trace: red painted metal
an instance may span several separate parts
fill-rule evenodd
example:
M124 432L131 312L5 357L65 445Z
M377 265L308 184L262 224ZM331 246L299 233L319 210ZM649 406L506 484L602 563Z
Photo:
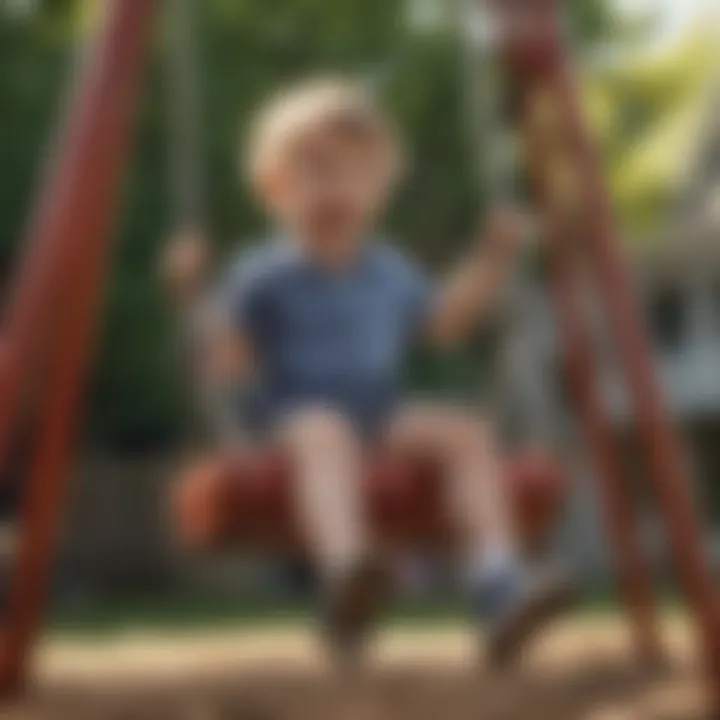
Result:
M527 155L547 225L547 240L549 255L550 282L565 359L564 369L567 374L571 396L592 460L603 506L606 530L610 543L622 598L631 618L635 649L640 660L649 667L661 663L663 656L659 636L652 577L635 522L633 502L628 490L607 410L603 403L597 381L598 369L593 349L593 340L588 330L580 301L584 291L579 281L579 258L577 254L577 230L554 204L547 181L546 150L542 138L534 137L532 129L526 127ZM541 86L534 79L524 90L526 103Z
M98 108L109 119L119 116L127 97L122 86L115 86L113 81L117 71L112 65L118 61L129 66L121 69L118 78L134 66L130 55L135 45L118 43L115 38L125 31L115 5L126 5L122 11L123 16L148 12L145 7L155 5L158 0L130 0L126 3L109 2L105 11L107 19L92 51L85 57L79 80L67 103L68 111L56 143L58 148L38 198L23 245L25 249L20 270L11 293L4 339L6 350L0 384L0 466L4 461L12 430L29 376L37 369L39 355L55 319L54 313L59 296L59 284L66 270L78 262L85 238L86 214L101 212L105 182L96 182L97 172L112 149L113 133L117 132L116 122L97 123Z
M556 15L547 12L554 7L545 0L521 0L514 3L499 2L495 6L496 17L504 31L503 57L516 95L520 129L525 141L526 155L542 214L546 219L551 289L563 348L571 396L594 466L621 595L630 616L636 653L645 665L654 666L662 661L663 654L659 637L652 577L635 523L633 502L627 488L608 413L603 403L597 380L598 370L591 336L580 300L584 290L578 281L581 268L577 250L580 234L585 232L587 221L582 217L572 216L573 208L560 205L563 198L555 196L550 172L566 150L564 136L551 126L549 136L543 136L545 128L536 126L535 112L550 113L545 119L550 124L564 111L553 103L552 80L557 69L562 66L561 39ZM533 104L548 101L550 106L539 108ZM571 194L575 187L565 188Z
M240 542L256 547L289 548L295 551L304 546L293 505L293 468L280 451L270 448L247 451L241 456L213 456L190 465L174 485L172 511L179 537L188 547L205 548ZM457 528L447 514L446 489L441 465L431 458L416 455L378 452L366 458L363 481L364 504L375 538L384 545L442 545L458 539ZM566 496L566 480L556 461L542 451L526 450L506 463L505 484L512 502L516 527L528 549L537 549L555 526Z
M627 386L635 407L638 428L652 471L652 482L667 529L677 571L697 622L698 633L704 648L716 707L720 707L720 607L692 494L692 485L680 440L671 423L653 367L649 346L642 328L628 275L621 258L610 199L603 180L603 172L580 108L579 94L573 81L561 39L557 0L501 0L494 3L510 40L506 46L508 65L523 84L534 83L548 93L556 120L562 117L562 126L541 140L546 155L563 149L572 161L571 189L581 207L584 220L581 234L576 235L577 249L589 258L627 378ZM570 286L564 287L569 271L563 268L564 259L563 248L554 253L555 282L559 311L566 316L566 331L569 327L568 317L577 301ZM590 357L578 363L578 385L585 385L587 372L581 367ZM533 38L530 44L525 43L527 32ZM628 573L637 574L637 568Z
M634 405L638 430L650 465L652 484L668 534L669 545L683 590L696 617L698 630L712 682L712 689L716 703L720 708L720 600L711 570L707 549L693 495L693 485L686 456L679 437L672 425L663 394L652 365L652 355L644 333L628 273L617 243L611 203L602 179L601 165L586 131L573 82L567 68L555 81L587 186L587 199L591 220L587 228L587 248L627 380L626 386Z
M47 386L36 454L30 473L20 548L5 614L0 649L0 695L8 698L22 691L32 643L38 629L51 572L53 549L65 501L68 471L83 381L87 369L118 194L122 168L128 152L135 94L141 75L157 0L115 0L109 3L104 23L85 62L84 71L59 150L58 161L48 179L31 236L29 253L20 279L10 321L10 359L6 381L10 390L0 413L0 452L5 449L21 391L16 389L39 350L43 335L51 329Z
M558 321L566 349L566 371L576 410L593 462L594 470L598 477L606 529L613 555L615 569L622 598L631 618L635 649L640 660L648 667L658 666L664 658L660 643L652 577L635 522L633 505L607 413L603 405L596 379L598 370L592 350L592 344L577 306L578 286L574 279L577 267L573 268L572 255L563 237L558 232L550 243L550 279Z

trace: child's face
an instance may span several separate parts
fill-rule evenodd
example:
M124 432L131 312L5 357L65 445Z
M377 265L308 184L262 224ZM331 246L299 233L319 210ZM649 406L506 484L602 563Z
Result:
M289 152L272 192L271 205L291 232L313 252L328 259L341 260L353 253L368 234L383 209L390 189L391 171L387 147L376 137L368 133L324 129L310 133Z

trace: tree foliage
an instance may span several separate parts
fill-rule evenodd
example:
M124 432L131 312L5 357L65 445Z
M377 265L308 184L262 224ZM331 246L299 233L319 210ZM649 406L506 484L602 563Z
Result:
M590 113L603 140L614 192L624 223L633 235L651 237L668 221L694 158L700 150L698 143L704 139L703 128L712 109L709 104L715 84L717 55L715 38L698 33L660 57L632 65L620 65L596 76L587 87L587 100Z

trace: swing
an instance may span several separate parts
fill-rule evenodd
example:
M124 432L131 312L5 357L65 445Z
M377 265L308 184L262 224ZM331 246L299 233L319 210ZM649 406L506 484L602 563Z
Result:
M235 457L213 457L200 461L184 471L175 488L172 508L181 539L189 546L195 548L216 547L230 541L258 544L274 548L296 548L301 539L294 518L292 497L293 467L282 454L271 449L250 451ZM440 468L427 458L377 453L366 460L364 474L364 495L370 522L380 542L395 544L400 543L418 545L452 542L455 532L442 509L445 505ZM517 531L528 551L539 549L555 525L565 497L566 486L562 472L550 454L533 450L517 455L506 464L505 481L512 504Z
M302 541L293 512L294 467L274 448L246 449L229 457L222 452L195 461L182 471L172 490L171 509L179 539L191 548L213 548L230 542L296 550ZM368 518L378 542L420 544L452 542L455 532L443 510L445 506L441 468L429 458L375 452L367 455L363 475L364 496ZM171 96L171 144L169 156L172 160L173 203L176 227L203 228L204 204L199 129L199 86L201 74L189 5L181 2L173 11L168 63ZM518 534L527 550L540 549L557 523L567 491L562 470L544 443L507 459L504 476ZM490 137L488 110L500 105L483 86L486 102L475 103L475 109L485 108L485 118L473 118L472 127L482 129ZM221 435L225 412L212 401L204 405L212 434ZM498 180L491 176L499 162L482 164L485 184L500 191Z
M518 90L522 131L527 147L533 188L547 221L551 292L565 349L571 395L596 473L622 595L639 657L648 664L662 656L651 577L639 541L628 484L624 482L610 425L598 392L596 361L581 308L576 301L578 269L589 270L607 314L635 410L642 443L650 464L652 486L667 532L669 548L696 627L715 715L720 708L720 617L717 591L700 522L692 498L692 483L680 441L670 422L631 290L631 284L616 247L610 202L597 158L579 110L554 0L488 0L488 4L503 23L498 55ZM53 553L66 501L73 440L107 265L110 233L124 160L129 156L131 112L150 40L158 0L112 0L102 26L85 56L80 78L32 221L20 272L5 319L0 412L0 465L5 465L11 433L20 415L22 391L30 386L37 360L44 355L47 380L26 491L15 569L5 606L0 644L0 699L15 699L25 690L52 574ZM531 474L516 473L516 499L526 496ZM247 492L255 475L244 466L243 490ZM267 480L282 477L262 472L264 487L285 487ZM209 486L196 470L193 488ZM216 502L228 499L224 494L207 493ZM224 474L227 460L213 462ZM60 331L64 342L47 342ZM392 497L385 479L382 497ZM276 503L280 493L263 495Z

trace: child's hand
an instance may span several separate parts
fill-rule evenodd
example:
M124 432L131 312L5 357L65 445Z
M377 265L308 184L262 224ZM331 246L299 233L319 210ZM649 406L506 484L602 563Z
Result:
M205 234L200 230L189 228L185 228L172 237L165 247L160 260L159 274L169 293L176 302L186 303L192 301L198 294L205 278L209 257L209 249Z
M494 209L486 220L478 241L483 248L483 252L493 261L505 264L513 261L520 246L526 235L528 220L522 212L514 208L507 206Z

